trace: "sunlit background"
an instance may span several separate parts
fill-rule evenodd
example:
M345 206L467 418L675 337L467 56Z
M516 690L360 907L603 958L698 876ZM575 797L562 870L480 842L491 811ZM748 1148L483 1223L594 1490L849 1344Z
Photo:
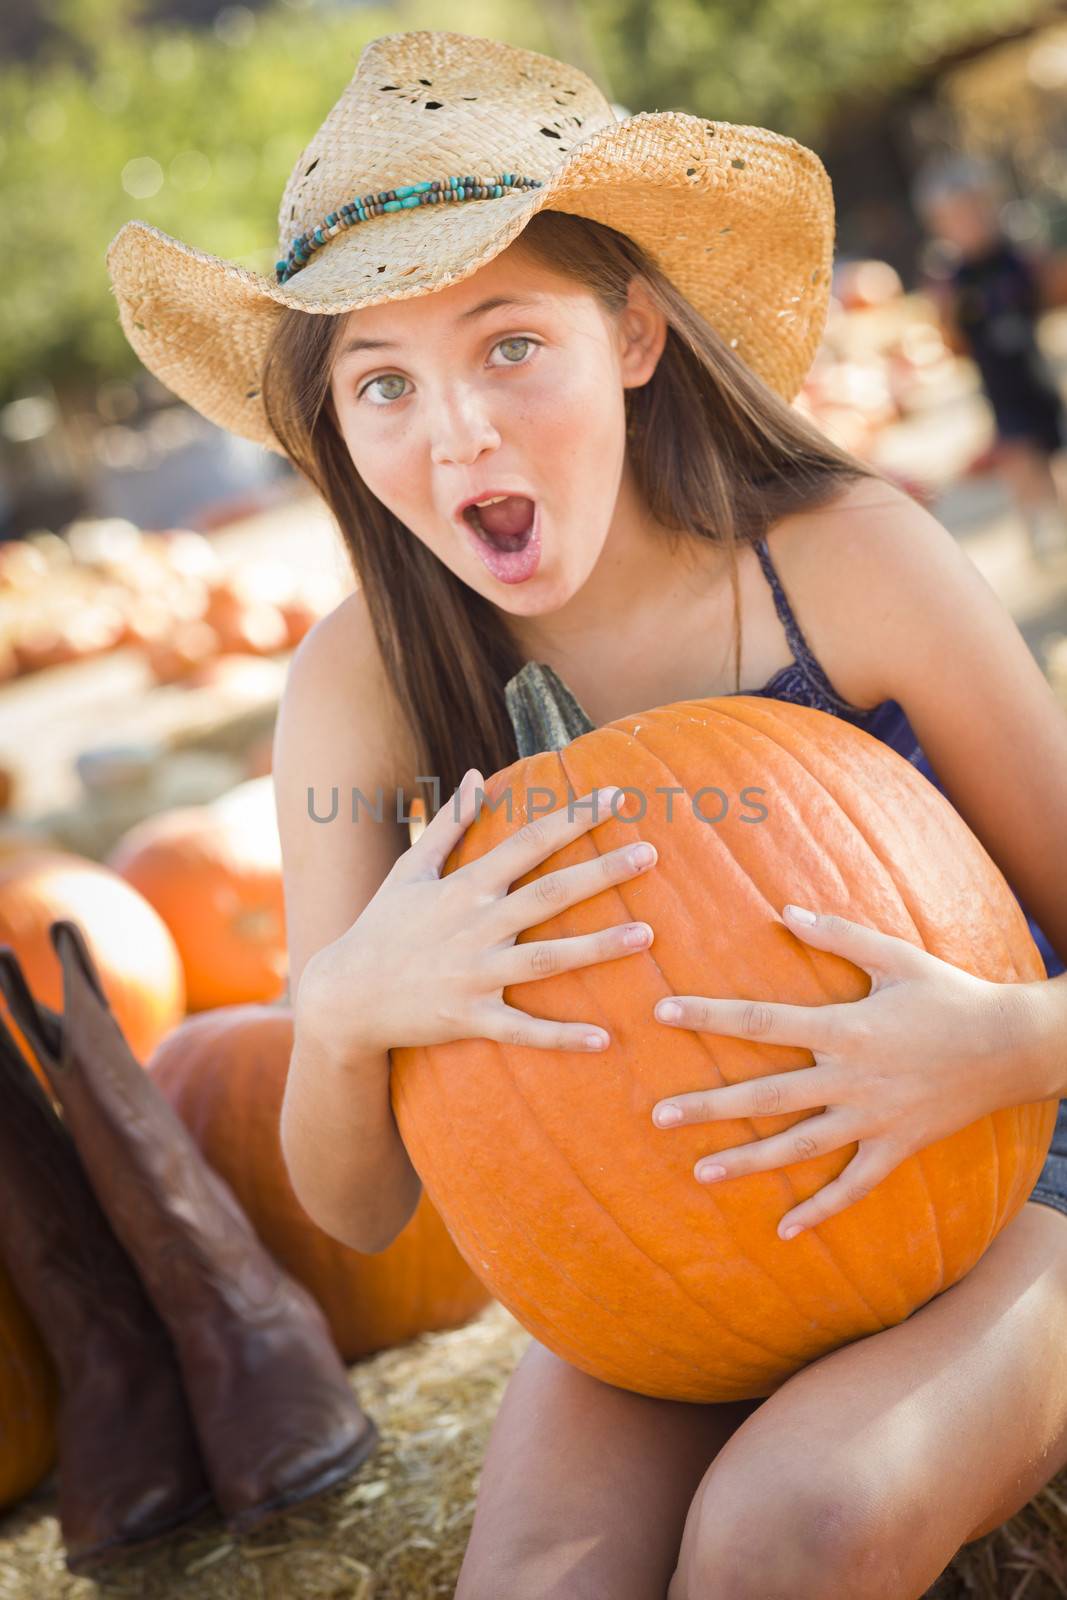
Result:
M273 279L278 201L294 161L350 78L365 42L386 32L439 27L492 37L564 58L588 72L621 114L672 109L780 130L817 150L833 181L838 216L833 298L821 349L796 403L830 435L892 476L950 528L1009 608L1052 687L1067 706L1067 527L1039 551L1017 501L977 366L942 315L956 247L925 224L915 200L920 176L951 156L986 160L998 177L995 224L1038 275L1038 346L1061 395L1067 378L1067 8L1017 0L470 0L399 0L392 5L323 0L10 0L0 6L0 192L4 261L0 291L0 885L7 905L46 904L42 881L22 866L39 844L65 855L62 896L47 905L112 930L116 872L142 891L175 941L188 1009L284 1000L286 971L280 865L269 773L274 720L292 649L353 585L331 519L280 458L208 424L141 367L122 334L105 267L106 247L126 220L137 217L198 248ZM146 1594L442 1596L449 1588L405 1588L403 1573L461 1537L466 1499L447 1507L447 1472L474 1472L495 1395L518 1345L490 1322L456 1345L433 1381L398 1359L376 1398L413 1444L394 1497L384 1478L359 1485L344 1516L326 1515L258 1565L266 1587L238 1587L225 1543L203 1543ZM1067 1504L1050 1492L999 1554L964 1552L930 1594L949 1600L1067 1595ZM0 1590L29 1599L65 1594L54 1525L29 1502L0 1523ZM244 989L247 962L225 954L232 929L210 924L209 893L190 878L204 838L227 840L224 891L258 953L257 980ZM130 867L131 829L188 810L160 877ZM433 1445L443 1503L427 1502L425 1455ZM1061 495L1067 490L1062 452L1050 462ZM371 1569L361 1540L378 1540L381 1562Z

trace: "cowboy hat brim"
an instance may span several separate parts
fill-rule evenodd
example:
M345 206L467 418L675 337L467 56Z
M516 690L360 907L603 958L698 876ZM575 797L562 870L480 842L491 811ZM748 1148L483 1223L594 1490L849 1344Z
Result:
M595 132L574 147L538 188L452 206L424 206L370 218L338 234L284 285L196 249L139 220L127 222L111 242L106 258L124 333L144 365L168 388L217 425L284 455L264 413L260 386L262 365L277 318L286 307L314 314L335 314L438 291L471 275L507 247L541 208L574 213L615 228L635 239L750 368L787 400L794 398L814 358L828 312L833 251L833 202L830 180L818 156L795 140L767 129L708 120L674 111L641 113Z

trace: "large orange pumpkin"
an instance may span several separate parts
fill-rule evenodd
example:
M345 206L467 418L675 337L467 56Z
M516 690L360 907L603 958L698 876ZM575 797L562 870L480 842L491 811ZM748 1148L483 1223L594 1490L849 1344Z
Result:
M122 837L108 858L108 865L128 881L153 905L170 929L180 952L185 974L188 1009L194 1012L232 1004L267 1002L283 995L287 970L281 855L270 776L246 781L208 805L174 808L139 822Z
M659 861L638 879L606 889L520 934L519 941L588 933L633 917L649 921L655 937L647 951L506 987L505 1001L538 1017L603 1024L612 1041L600 1054L555 1053L474 1039L393 1051L392 1102L406 1149L470 1266L535 1337L580 1369L635 1392L705 1403L766 1396L818 1355L898 1322L966 1274L1027 1199L1051 1143L1056 1101L1016 1106L982 1118L902 1163L863 1199L787 1243L775 1231L783 1214L838 1175L857 1146L706 1187L692 1176L699 1157L784 1130L815 1111L659 1129L650 1120L658 1099L813 1064L809 1050L670 1028L653 1018L654 1003L675 992L815 1005L861 999L871 987L865 971L802 943L780 918L786 901L817 907L901 937L976 975L1004 983L1042 980L1046 972L1020 907L993 861L941 793L905 759L863 730L814 709L746 695L673 704L593 728L581 711L572 719L554 676L528 666L508 688L521 759L486 782L488 805L449 856L446 874L477 858L527 821L528 796L543 812L609 783L632 787L633 824L609 817L517 881L513 888L641 837L656 844ZM501 798L512 790L511 822Z
M47 931L53 921L67 917L80 925L91 948L110 1005L134 1055L142 1062L185 1014L185 990L181 959L168 929L152 906L123 878L100 863L58 850L39 850L0 858L0 943L13 947L32 993L51 1009L62 1010L62 974ZM33 1054L0 995L0 1014L32 1064Z
M13 1505L33 1490L51 1468L56 1458L56 1419L58 1403L58 1384L53 1364L23 1304L16 1294L5 1270L0 1265L0 1510Z
M313 1223L294 1196L281 1151L279 1128L282 1100L293 1040L293 1018L289 1007L250 1005L220 1009L190 1018L159 1046L147 1069L188 1128L208 1162L229 1183L264 1244L292 1275L304 1284L322 1306L341 1354L348 1362L404 1342L422 1332L459 1326L487 1304L491 1295L463 1261L425 1192L408 1224L386 1250L367 1256L338 1242Z

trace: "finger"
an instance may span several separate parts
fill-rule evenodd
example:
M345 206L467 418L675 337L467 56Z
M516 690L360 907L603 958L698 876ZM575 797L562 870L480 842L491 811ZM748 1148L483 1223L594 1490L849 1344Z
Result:
M484 781L479 769L467 769L454 795L445 800L400 860L409 861L419 874L440 876L447 860L458 841L474 819L477 794L484 791Z
M500 937L515 937L521 930L536 926L561 911L610 887L626 881L648 870L657 863L657 851L646 841L639 840L586 861L547 873L505 895L493 912L493 924L500 929ZM652 852L646 859L642 852Z
M837 914L822 914L788 904L783 909L783 917L789 929L807 943L839 955L867 971L869 975L908 974L923 966L926 953L919 944L851 921Z
M673 1095L653 1106L652 1120L659 1127L675 1127L712 1121L757 1118L825 1107L831 1102L825 1067L811 1067L780 1074L758 1077L745 1082L718 1087L708 1090Z
M785 1238L807 1230L842 1212L864 1198L898 1166L903 1156L890 1150L884 1142L867 1141L861 1144L855 1156L836 1178L782 1218L777 1229L779 1237Z
M821 1115L809 1117L780 1133L701 1158L694 1166L694 1176L701 1182L713 1183L757 1172L771 1171L796 1164L853 1142L840 1119L827 1112Z
M847 1019L842 1015L854 1002L807 1006L757 1000L711 998L691 995L673 995L658 1002L653 1010L656 1019L672 1026L777 1044L795 1046L826 1054L832 1053L840 1040Z
M586 935L562 937L513 945L496 958L493 968L494 980L502 987L609 960L617 959L649 946L654 933L647 923L627 923L614 926Z
M484 1037L509 1046L556 1050L579 1051L585 1054L605 1049L611 1040L605 1029L597 1026L578 1022L571 1024L538 1018L501 1002L480 1013L478 1024L481 1031L471 1037Z
M573 840L612 817L614 804L618 811L625 805L625 799L615 800L623 792L616 786L607 786L580 796L569 797L566 803L545 815L532 818L483 856L462 870L484 881L499 894L505 894L509 886ZM506 795L503 802L505 816L509 815Z

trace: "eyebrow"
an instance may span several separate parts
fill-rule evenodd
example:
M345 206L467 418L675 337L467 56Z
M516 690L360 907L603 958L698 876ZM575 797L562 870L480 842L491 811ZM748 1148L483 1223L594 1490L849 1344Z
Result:
M459 323L468 322L491 311L505 307L531 307L543 303L545 297L541 295L531 295L523 298L495 296L482 301L463 312L455 319ZM336 359L338 365L350 354L369 349L394 349L399 347L393 341L356 337L352 337L343 345Z

